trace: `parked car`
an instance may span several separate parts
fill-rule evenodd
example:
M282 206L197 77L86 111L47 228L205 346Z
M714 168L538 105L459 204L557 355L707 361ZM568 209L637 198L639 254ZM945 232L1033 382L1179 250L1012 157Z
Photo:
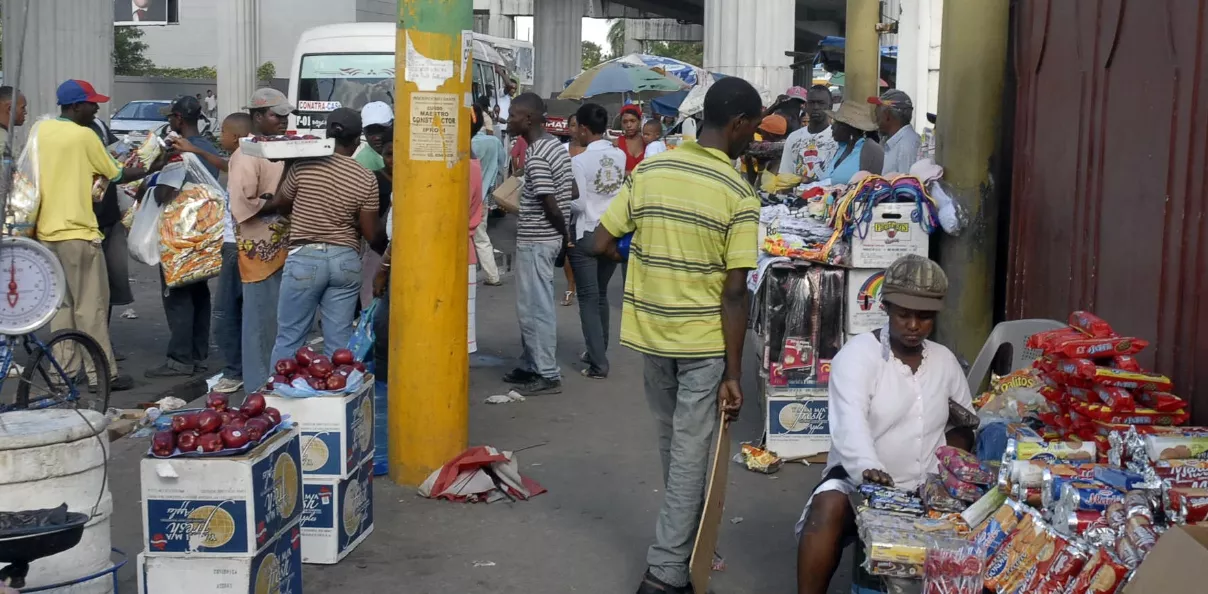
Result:
M167 125L168 121L167 115L162 113L173 104L171 100L141 100L128 102L112 116L110 122L110 127L114 134L125 134L134 133L139 136ZM209 119L203 116L199 123L200 132L205 135L212 127Z

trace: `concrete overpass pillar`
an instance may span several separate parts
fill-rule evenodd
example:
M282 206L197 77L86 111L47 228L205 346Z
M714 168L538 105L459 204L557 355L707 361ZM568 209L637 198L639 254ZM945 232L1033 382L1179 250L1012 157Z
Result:
M227 0L218 7L219 55L217 75L218 116L219 120L247 105L251 95L257 87L256 75L258 56L258 21L259 13L256 0Z
M16 85L27 98L29 116L24 129L31 127L36 118L44 114L58 114L55 91L59 84L68 79L81 79L89 82L102 94L113 96L113 2L109 0L47 0L29 1L3 0L3 45L5 85ZM102 105L99 117L107 117L116 106ZM20 81L13 79L19 68ZM20 138L25 133L19 129L15 132ZM28 15L21 9L28 6Z
M515 30L515 21L513 16L505 13L504 0L485 0L489 10L485 13L477 12L474 16L474 32L505 38L514 38ZM476 11L480 2L475 2Z
M584 4L579 0L534 0L534 48L535 58L534 91L544 98L562 91L565 81L577 75L582 69L582 20L584 13Z
M791 58L785 55L785 51L793 51L795 42L795 0L761 0L757 3L749 0L706 0L704 18L704 68L708 70L743 78L754 84L763 86L774 95L782 93L792 85Z
M880 67L880 38L876 28L881 18L881 5L879 0L847 0L846 45L845 50L846 84L844 90L844 100L855 99L862 102L869 97L879 95Z

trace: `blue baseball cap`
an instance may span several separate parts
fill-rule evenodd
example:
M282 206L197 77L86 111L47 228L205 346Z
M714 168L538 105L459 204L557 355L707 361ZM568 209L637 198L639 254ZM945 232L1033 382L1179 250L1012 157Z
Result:
M57 89L57 105L62 106L88 102L95 103L105 103L109 101L110 97L97 93L94 87L86 81L74 79L70 79L62 83Z

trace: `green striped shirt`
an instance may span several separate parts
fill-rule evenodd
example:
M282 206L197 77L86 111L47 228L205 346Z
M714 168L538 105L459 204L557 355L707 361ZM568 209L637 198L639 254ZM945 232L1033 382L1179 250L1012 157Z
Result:
M690 141L677 148L644 160L635 170L600 222L615 237L634 231L630 249L629 268L624 292L621 343L642 353L673 358L706 358L723 356L725 348L721 319L721 295L727 271L756 267L759 203L753 188L741 177L725 154Z

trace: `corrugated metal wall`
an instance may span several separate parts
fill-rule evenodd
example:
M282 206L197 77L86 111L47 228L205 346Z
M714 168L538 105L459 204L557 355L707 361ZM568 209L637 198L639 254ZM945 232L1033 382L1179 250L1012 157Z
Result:
M1014 48L1017 85L1006 317L1051 317L1061 319L1072 309L1087 308L1108 319L1120 332L1151 340L1142 362L1173 378L1177 393L1193 399L1193 422L1208 425L1208 245L1205 240L1205 218L1208 202L1208 0L1018 0Z

